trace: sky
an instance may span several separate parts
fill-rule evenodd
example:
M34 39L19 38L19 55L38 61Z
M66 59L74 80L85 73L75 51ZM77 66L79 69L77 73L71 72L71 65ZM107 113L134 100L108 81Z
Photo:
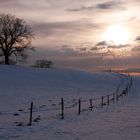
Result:
M98 70L108 69L113 68L139 68L140 66L140 23L140 0L0 0L0 13L12 14L16 16L25 20L27 24L31 27L35 36L35 40L32 40L32 44L36 49L36 51L31 53L29 57L28 63L32 63L38 59L45 59L52 60L57 68L58 67L78 69L91 71Z

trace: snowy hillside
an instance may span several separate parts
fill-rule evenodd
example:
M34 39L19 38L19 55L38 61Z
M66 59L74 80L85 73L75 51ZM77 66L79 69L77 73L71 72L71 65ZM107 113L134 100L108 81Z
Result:
M5 109L11 107L11 105L15 107L18 103L20 105L29 103L32 100L38 102L45 103L49 101L47 100L51 100L55 102L59 102L60 98L63 97L67 99L69 101L73 99L85 98L99 97L102 95L112 93L116 91L116 87L119 83L120 82L120 78L118 75L105 73L97 73L93 74L80 71L67 70L49 69L24 68L11 66L0 66L0 103L6 104L5 105ZM4 108L0 106L1 111ZM8 101L8 106L7 104Z
M140 79L140 77L134 77L134 86L129 95L109 106L91 111L82 112L80 116L77 115L77 106L73 109L70 110L69 108L65 109L65 119L63 120L60 119L60 105L61 97L64 97L64 102L67 107L74 104L80 99L84 101L96 98L121 91L123 89L124 89L128 82L128 77L122 75L111 73L90 73L79 71L72 70L50 69L43 69L27 68L11 66L0 66L0 140L7 140L11 139L20 140L79 140L112 140L110 139L119 140L133 140L131 139L138 140L140 136L140 117L136 116L140 113L140 101L140 95L138 94ZM29 109L31 100L34 104L33 118L34 120L32 126L26 126L29 121ZM18 123L22 126L17 126ZM83 106L87 104L82 104Z

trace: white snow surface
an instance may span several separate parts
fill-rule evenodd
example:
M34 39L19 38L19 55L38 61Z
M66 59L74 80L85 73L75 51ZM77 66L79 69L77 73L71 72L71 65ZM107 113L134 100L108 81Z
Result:
M89 73L81 71L72 70L64 69L49 69L27 68L15 66L0 66L0 140L139 140L140 138L140 85L140 77L138 76L133 77L133 85L128 95L120 99L114 103L111 102L109 106L99 107L92 110L94 111L87 110L78 115L78 107L77 103L78 99L87 101L82 103L81 109L87 109L89 104L88 100L97 98L123 90L128 82L128 77L119 74L111 73ZM34 104L33 115L33 121L32 126L27 126L29 119L29 108L32 100ZM64 104L66 108L64 110L64 119L62 120L60 115L61 111L61 106L60 102L62 96L64 99ZM21 127L16 125L21 124Z

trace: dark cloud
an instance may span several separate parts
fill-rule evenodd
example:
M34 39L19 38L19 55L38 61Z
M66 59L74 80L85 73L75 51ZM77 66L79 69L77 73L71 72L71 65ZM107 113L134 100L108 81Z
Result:
M109 54L109 52L103 53L99 53L98 51L94 52L91 51L95 50L99 50L99 48L96 48L96 49L90 46L82 47L82 44L80 48L80 44L78 48L73 45L61 45L59 46L53 46L48 49L43 49L44 48L42 45L41 49L42 47L42 52L41 53L49 57L60 58L69 57L67 58L72 57L87 56L92 56L92 55L97 57L101 57L101 56L103 57Z
M97 47L93 47L89 50L94 51L98 51L100 49Z
M113 42L101 41L99 42L95 45L96 47L99 46L103 47L106 46L108 48L113 48L111 49L116 48L114 49L119 48L117 49L128 47L132 45L128 44L123 44L115 45Z
M138 52L136 53L140 52L140 46L137 46L131 49L132 52Z
M81 53L90 54L88 53L93 54L93 52L97 54L98 52L101 48L100 48L96 46L95 45L94 43L86 42L87 43L83 43L77 46L76 45L77 51L78 49Z
M140 41L140 36L137 36L135 40L136 41Z
M122 4L118 1L109 1L107 2L96 4L96 8L99 9L107 10L108 9L112 9L120 7L120 4Z
M121 4L123 3L119 1L107 1L109 2L100 3L93 5L87 6L83 5L78 8L73 8L67 9L68 11L75 12L81 11L92 10L100 9L104 10L115 9L124 9L124 6L123 8Z
M105 41L101 41L99 42L94 46L105 46L109 44Z
M63 45L61 46L62 50L64 48L69 48L71 46L67 45Z
M80 11L91 10L95 9L95 6L82 6L78 8L75 8L67 9L67 11L76 12Z

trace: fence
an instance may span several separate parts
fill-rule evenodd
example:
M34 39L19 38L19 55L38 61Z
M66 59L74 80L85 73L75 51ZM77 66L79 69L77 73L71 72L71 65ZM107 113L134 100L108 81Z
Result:
M67 110L73 109L73 110L77 115L81 115L82 112L90 110L91 111L92 111L99 108L104 108L104 106L109 106L114 103L119 101L121 97L123 99L129 92L132 86L132 76L131 78L128 74L127 79L128 77L128 81L127 83L123 89L120 88L123 82L122 80L119 86L118 84L118 86L115 93L114 93L99 97L100 98L92 98L84 100L85 99L79 99L73 104L69 106L66 105L65 102L64 98L61 98L60 105L60 107L51 109L49 110L53 110L56 111L56 110L60 112L59 117L60 119L64 119L65 117L65 113L66 115L69 111ZM33 106L33 102L31 102L30 110L29 123L28 125L31 126L32 124L33 112L39 111L38 112L40 111L40 110L38 110L34 111ZM42 109L41 112L42 111L43 111ZM37 119L39 119L38 117Z

